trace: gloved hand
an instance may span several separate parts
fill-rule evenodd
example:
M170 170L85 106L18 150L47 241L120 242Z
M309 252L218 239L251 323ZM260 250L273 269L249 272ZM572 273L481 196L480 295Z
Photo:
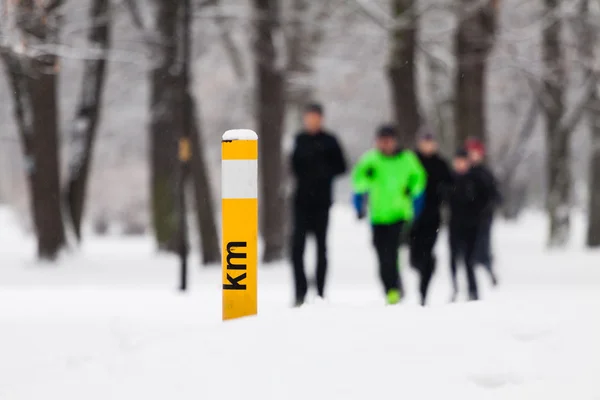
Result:
M423 193L418 196L414 197L412 203L413 201L414 220L418 219L420 216L423 210L425 203L425 193Z
M365 205L366 195L364 194L355 193L354 195L353 193L353 204L357 214L357 218L360 220L364 218L366 214L365 209Z

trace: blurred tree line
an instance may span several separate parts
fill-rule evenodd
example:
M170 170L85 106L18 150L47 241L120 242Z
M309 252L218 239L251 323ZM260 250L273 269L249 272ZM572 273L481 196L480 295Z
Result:
M502 0L240 0L224 4L224 0L117 0L77 0L89 2L84 72L74 110L61 110L58 80L61 76L61 32L65 25L64 9L71 0L0 0L0 54L13 103L13 112L26 165L32 217L41 259L54 260L72 237L80 243L86 207L90 172L99 123L103 119L102 102L107 76L111 66L111 44L120 39L112 33L115 12L125 12L134 27L143 33L144 42L138 45L148 54L148 167L150 171L151 221L158 249L175 252L185 239L181 205L187 193L194 207L203 264L216 264L220 258L217 211L210 183L217 178L206 161L201 106L211 98L195 98L191 50L195 27L206 22L197 13L208 15L220 28L220 40L241 87L250 80L254 125L259 135L260 205L260 229L264 243L263 262L277 261L285 257L287 238L287 173L285 134L298 128L302 106L316 97L316 57L339 12L361 16L386 33L387 66L381 72L387 79L393 117L404 135L405 145L412 146L417 129L423 124L433 125L439 133L444 153L449 154L469 136L499 145L498 156L488 160L498 175L506 201L502 213L507 218L516 218L525 205L525 184L519 173L537 120L543 121L545 134L546 208L549 220L548 245L563 248L569 239L573 191L571 135L580 123L588 124L593 149L590 160L588 246L600 246L600 104L597 55L599 3L588 0L541 0L534 30L542 37L537 50L542 64L534 68L515 67L514 77L525 83L518 94L506 100L515 117L502 137L490 138L488 91L488 72L499 33ZM439 34L453 39L451 66L436 54L435 40L423 39L435 14L452 21L451 28ZM235 42L222 21L239 8L250 29L246 43ZM184 166L178 156L181 139L189 140L192 158ZM67 176L61 176L61 138L67 139ZM60 115L66 112L72 115L66 136L61 134ZM243 56L245 51L251 53L251 80ZM580 80L571 79L567 68L578 68ZM421 93L420 74L426 75L425 94ZM525 97L530 106L519 107ZM207 71L200 79L211 79Z

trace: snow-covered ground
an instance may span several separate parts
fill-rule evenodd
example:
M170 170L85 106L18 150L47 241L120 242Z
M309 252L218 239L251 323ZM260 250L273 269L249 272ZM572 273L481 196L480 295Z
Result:
M501 286L493 291L484 272L479 270L483 301L474 303L447 304L450 295L445 234L439 240L440 263L432 287L431 308L418 307L414 272L405 267L403 273L409 293L408 302L396 307L384 307L366 225L353 219L348 209L336 208L332 217L330 257L329 304L312 305L298 310L291 309L291 274L288 266L261 268L259 279L259 316L225 323L221 322L220 269L193 268L190 293L181 295L176 291L177 259L154 254L151 240L119 237L89 238L79 253L69 255L58 265L38 265L33 261L34 243L17 230L12 215L0 209L0 400L77 399L175 399L277 399L459 399L600 399L600 254L581 251L581 237L575 237L571 251L550 253L544 250L545 221L537 215L526 216L518 225L498 224L494 238Z

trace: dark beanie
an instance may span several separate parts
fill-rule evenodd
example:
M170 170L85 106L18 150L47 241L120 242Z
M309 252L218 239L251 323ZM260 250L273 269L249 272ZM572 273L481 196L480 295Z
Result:
M464 148L459 148L455 153L455 158L468 158L468 151Z
M417 133L417 139L420 140L436 140L436 136L434 132L431 128L431 127L427 125L422 125L419 129Z
M391 124L386 124L379 127L375 135L379 138L388 137L392 137L397 138L398 136L397 130L395 126Z
M324 111L323 107L321 104L317 103L311 103L305 106L305 113L315 113L321 115L323 115Z

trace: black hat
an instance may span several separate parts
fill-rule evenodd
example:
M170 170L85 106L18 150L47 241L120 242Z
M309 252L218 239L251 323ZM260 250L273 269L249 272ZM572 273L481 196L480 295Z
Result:
M397 130L395 126L391 124L387 124L379 127L377 131L376 136L379 138L388 137L392 137L397 138L398 136Z
M418 130L417 137L418 140L425 140L429 141L436 140L436 138L435 134L432 129L429 126L425 125Z
M311 103L305 106L305 113L315 113L321 115L323 115L324 111L323 107L321 104L317 103Z
M464 148L459 148L455 153L455 158L468 158L468 151Z

